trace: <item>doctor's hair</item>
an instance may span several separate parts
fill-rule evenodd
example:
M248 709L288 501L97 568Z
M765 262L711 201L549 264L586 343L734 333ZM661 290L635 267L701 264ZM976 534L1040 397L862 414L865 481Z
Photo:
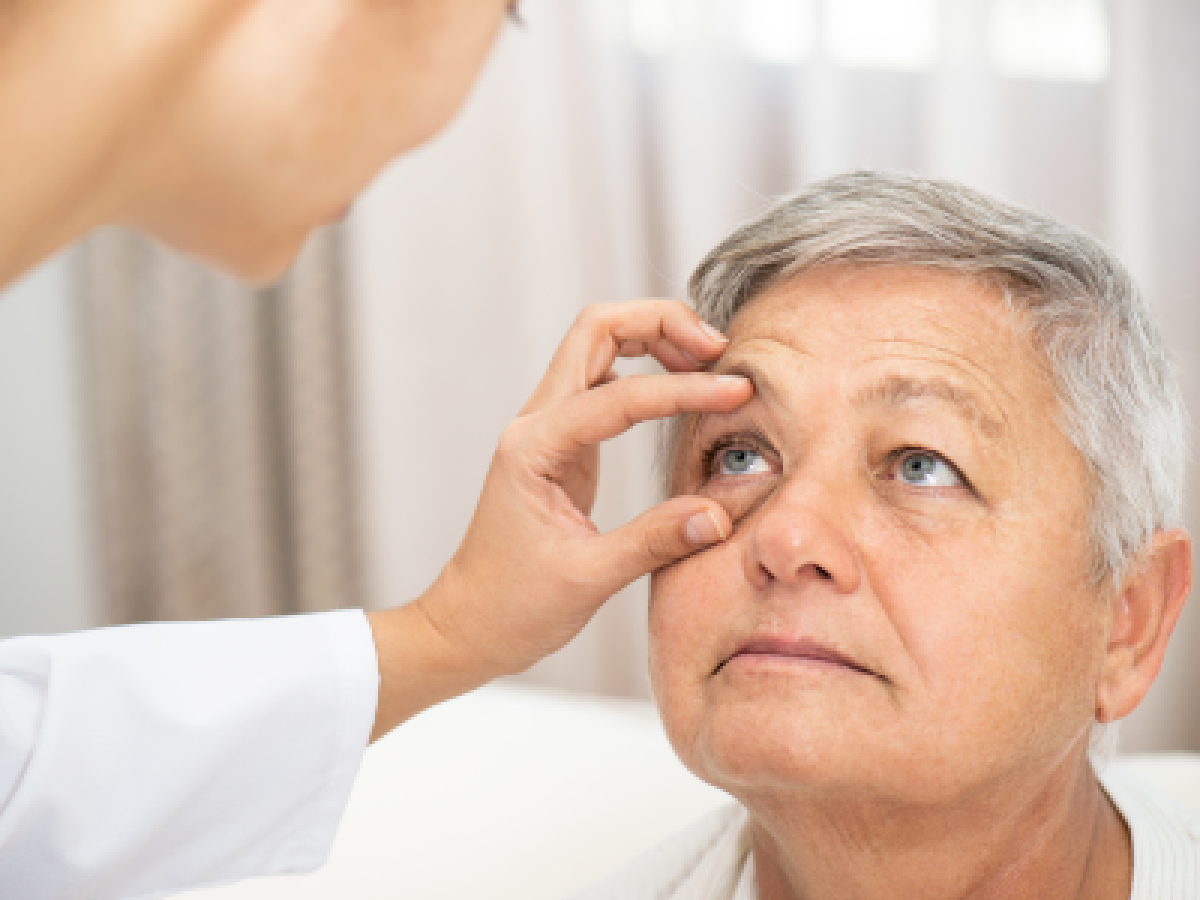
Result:
M1139 561L1155 531L1181 525L1188 428L1181 392L1151 313L1124 265L1092 236L1051 218L947 180L873 171L862 171L828 178L782 200L726 238L703 259L689 280L689 295L700 317L725 332L740 309L772 286L817 267L833 264L856 266L897 265L925 267L982 279L998 287L1045 359L1057 388L1061 428L1088 466L1091 481L1089 519L1093 582L1114 589ZM669 425L663 453L664 474L670 478L679 425Z

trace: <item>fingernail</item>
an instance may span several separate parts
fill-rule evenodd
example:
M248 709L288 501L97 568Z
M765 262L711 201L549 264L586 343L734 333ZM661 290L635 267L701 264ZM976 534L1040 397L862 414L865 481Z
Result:
M701 330L712 339L722 344L728 343L728 339L723 333L707 322L701 322L700 325Z
M685 523L685 534L689 542L695 545L707 545L724 539L725 535L710 510L705 510L692 515Z
M733 383L744 384L750 381L746 376L734 374L719 374L715 376L718 381Z

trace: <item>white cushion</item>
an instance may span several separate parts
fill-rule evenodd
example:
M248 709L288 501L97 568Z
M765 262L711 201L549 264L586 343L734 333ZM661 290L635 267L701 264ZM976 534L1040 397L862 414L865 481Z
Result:
M525 687L494 685L422 713L368 750L327 866L313 875L274 877L180 895L191 900L324 900L328 898L450 900L487 897L491 900L557 900L590 884L728 799L723 793L698 781L677 762L650 703L605 699Z
M327 866L313 875L263 878L228 887L186 893L188 900L323 900L328 898L450 900L485 897L491 900L558 900L593 882L669 836L729 798L688 774L670 750L652 705L525 687L494 685L425 712L368 750ZM1200 756L1126 756L1116 761L1179 802L1200 808Z

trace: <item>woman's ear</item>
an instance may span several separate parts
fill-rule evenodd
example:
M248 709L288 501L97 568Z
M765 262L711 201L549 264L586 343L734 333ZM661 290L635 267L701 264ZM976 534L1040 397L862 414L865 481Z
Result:
M1159 671L1168 641L1191 587L1191 540L1182 529L1156 532L1141 563L1127 578L1114 598L1105 660L1096 694L1096 717L1099 722L1111 722L1128 715L1142 700Z

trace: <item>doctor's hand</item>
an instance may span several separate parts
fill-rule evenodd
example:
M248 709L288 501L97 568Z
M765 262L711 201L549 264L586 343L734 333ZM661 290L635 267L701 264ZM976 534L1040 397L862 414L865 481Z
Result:
M689 308L672 300L593 306L583 311L557 351L541 384L520 414L502 434L477 507L461 546L428 591L408 606L369 614L381 670L380 698L372 741L420 710L500 676L519 672L569 642L611 595L640 576L726 538L732 530L728 515L717 503L695 496L674 497L610 533L600 534L589 518L596 489L598 444L643 421L689 412L728 413L751 397L753 386L741 376L717 376L700 370L725 351L725 338L702 323ZM612 368L616 358L648 355L658 360L666 372L618 378Z

